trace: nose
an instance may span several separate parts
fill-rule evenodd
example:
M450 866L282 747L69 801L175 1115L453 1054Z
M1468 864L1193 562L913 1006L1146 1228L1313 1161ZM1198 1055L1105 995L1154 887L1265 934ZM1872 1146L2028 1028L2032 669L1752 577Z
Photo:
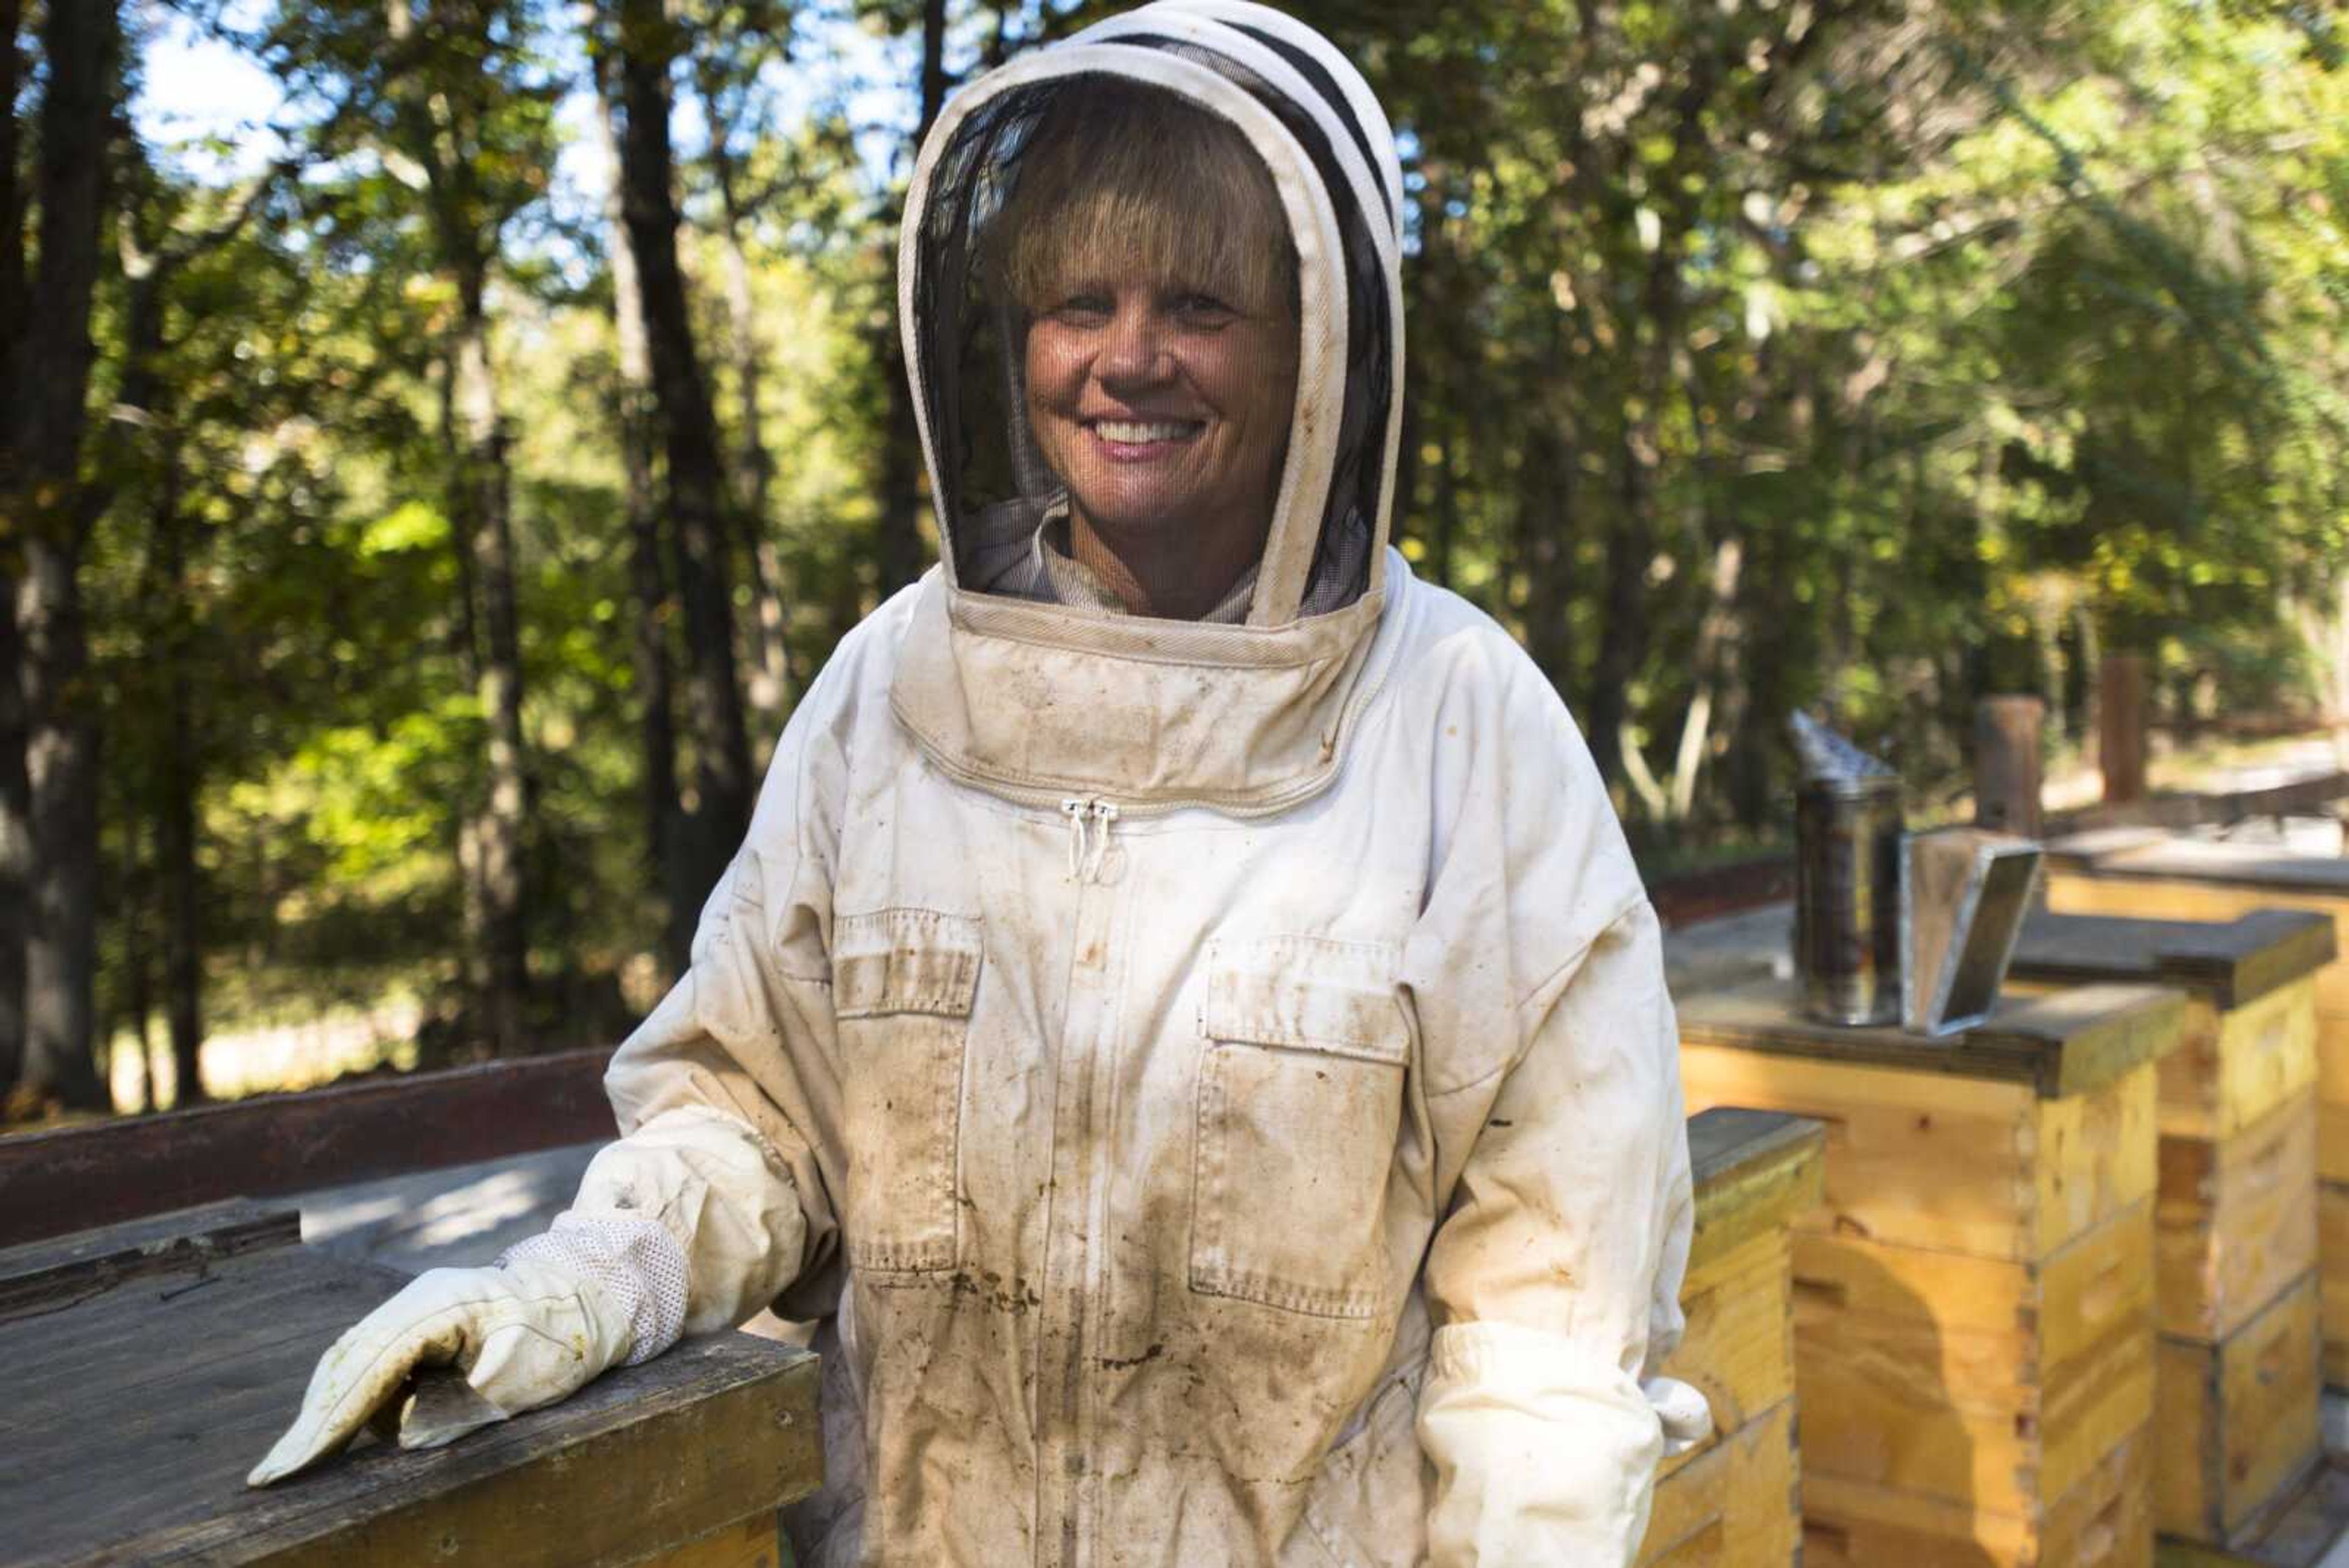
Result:
M1145 385L1164 380L1173 369L1161 317L1150 301L1129 295L1120 300L1107 327L1094 369L1103 386L1113 389L1121 385Z

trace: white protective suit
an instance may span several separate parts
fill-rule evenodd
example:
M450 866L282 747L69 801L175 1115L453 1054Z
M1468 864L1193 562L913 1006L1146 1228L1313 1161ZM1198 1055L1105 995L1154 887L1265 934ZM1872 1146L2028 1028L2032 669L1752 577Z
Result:
M572 1215L517 1256L594 1278L636 1330L631 1358L764 1308L826 1322L828 1483L797 1529L803 1563L916 1564L1626 1564L1639 1542L1665 1438L1702 1432L1702 1400L1651 1375L1675 1340L1692 1206L1674 1031L1654 918L1580 735L1547 681L1501 628L1385 548L1402 388L1398 170L1385 119L1343 57L1297 23L1234 0L1165 0L995 71L952 99L925 146L909 198L900 299L947 558L848 636L789 722L741 852L704 910L688 973L616 1055L606 1081L626 1136L596 1158ZM1241 626L1120 617L1021 585L1044 501L1029 449L980 497L965 358L987 324L968 302L974 222L1039 102L1075 76L1154 86L1237 125L1271 171L1297 249L1300 330L1296 410L1270 535Z

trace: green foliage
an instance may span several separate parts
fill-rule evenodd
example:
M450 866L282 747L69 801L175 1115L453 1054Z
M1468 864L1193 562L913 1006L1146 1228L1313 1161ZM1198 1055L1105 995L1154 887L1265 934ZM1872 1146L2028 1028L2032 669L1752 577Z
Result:
M1411 412L1397 530L1405 555L1516 629L1596 734L1636 831L1688 857L1772 836L1782 824L1784 715L1821 705L1930 789L1957 777L1973 700L1991 690L2041 690L2075 728L2085 669L2100 649L2134 643L2157 655L2165 702L2250 711L2317 701L2286 603L2316 600L2349 558L2349 75L2341 27L2321 7L2174 0L1615 0L1307 1L1298 5L1372 77L1406 152ZM626 971L659 940L644 803L610 283L596 215L562 205L554 181L595 47L555 0L321 0L281 6L246 43L284 81L302 153L235 233L172 275L159 358L166 424L106 449L111 502L88 567L107 722L109 851L118 920L141 919L169 672L186 672L199 724L207 939L221 973L396 971L453 984L464 910L455 844L486 775L448 496L438 345L469 282L435 258L432 202L478 244L510 431L527 708L535 967L561 985ZM734 520L777 560L794 691L877 597L893 234L925 8L907 0L697 1L677 9L675 77L750 197L740 226L763 358L757 421L774 465L763 514ZM727 332L711 149L681 142L688 266L705 343ZM952 5L948 72L1077 27L1101 6ZM220 224L246 196L161 163L140 207L157 240ZM101 305L102 398L125 382L128 279ZM155 517L168 493L191 526L177 577L159 566ZM421 126L452 153L459 179L428 180L407 152ZM730 441L746 436L728 358L706 353ZM897 81L865 79L875 36ZM109 992L132 991L119 946Z

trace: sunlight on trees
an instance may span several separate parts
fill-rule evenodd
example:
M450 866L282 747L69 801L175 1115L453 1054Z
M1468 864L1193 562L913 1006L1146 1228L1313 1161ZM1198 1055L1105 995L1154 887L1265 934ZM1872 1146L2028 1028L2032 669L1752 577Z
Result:
M200 1043L299 1011L413 996L423 1062L614 1040L677 964L702 894L730 852L773 732L843 633L927 559L908 408L895 387L894 228L916 133L958 81L1113 7L929 0L0 0L11 120L0 167L0 341L13 397L1 442L0 940L0 1077L17 1113L100 1105L106 1043L158 1058L118 1083L192 1082ZM1785 713L1820 706L1927 790L1954 782L1980 695L2034 691L2076 740L2103 651L2146 652L2164 722L2349 713L2349 34L2324 6L2174 0L1619 0L1612 5L1300 0L1383 96L1406 155L1410 389L1396 536L1416 571L1467 594L1517 634L1581 719L1641 849L1660 865L1783 832ZM176 139L125 110L145 80L231 57L276 86L245 132Z

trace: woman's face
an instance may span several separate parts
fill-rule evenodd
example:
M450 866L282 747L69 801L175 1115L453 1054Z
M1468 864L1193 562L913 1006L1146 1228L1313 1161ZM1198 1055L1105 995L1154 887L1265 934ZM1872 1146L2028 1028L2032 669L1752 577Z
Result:
M1186 528L1228 542L1246 530L1258 544L1269 524L1293 407L1297 369L1297 327L1285 304L1266 308L1191 285L1128 276L1083 279L1055 290L1029 327L1025 353L1028 413L1043 455L1088 523L1106 533L1131 536Z

